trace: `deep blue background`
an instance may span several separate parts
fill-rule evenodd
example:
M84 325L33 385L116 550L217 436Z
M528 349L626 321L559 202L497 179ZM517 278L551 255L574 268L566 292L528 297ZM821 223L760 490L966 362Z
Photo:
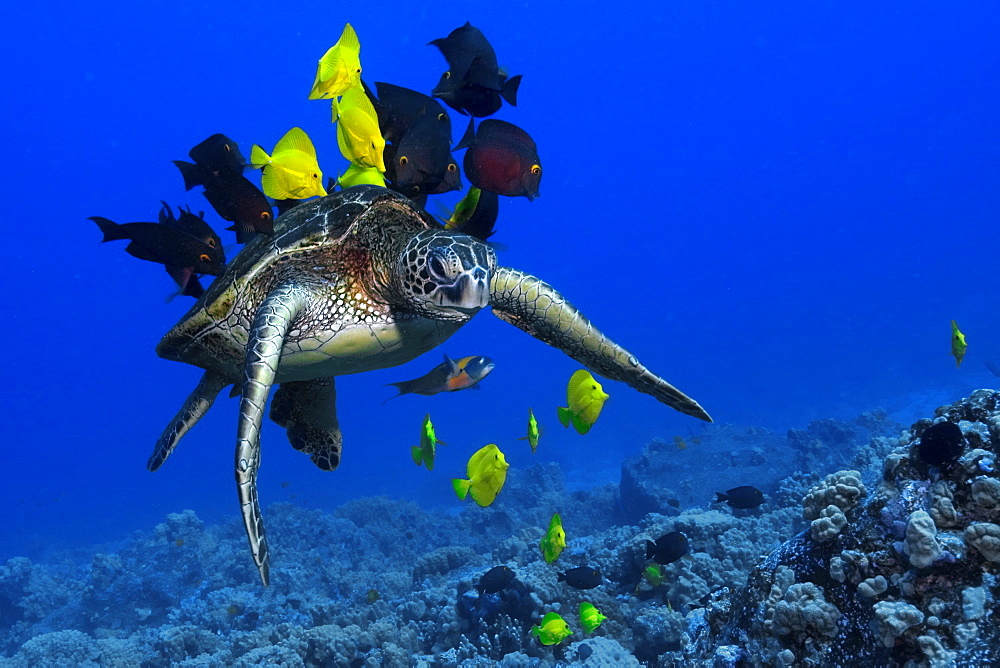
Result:
M539 200L503 200L497 240L508 246L500 262L540 275L563 291L601 328L724 422L761 425L780 431L823 417L848 418L880 406L905 422L996 380L981 362L1000 359L996 258L999 203L1000 11L995 3L722 2L575 3L576 10L552 12L548 3L505 3L385 4L338 13L332 3L155 3L48 3L43 13L12 6L0 54L7 65L0 125L4 132L7 249L6 388L0 442L2 460L0 558L62 545L113 539L188 507L209 520L238 515L232 468L237 402L223 398L156 475L143 468L154 441L199 377L198 369L157 359L153 347L192 303L186 297L163 303L172 286L163 270L103 244L88 215L122 221L153 220L162 200L210 210L199 191L185 192L172 160L215 131L269 148L294 124L313 136L326 175L343 169L327 104L306 100L317 60L350 20L361 38L364 77L429 91L446 65L436 49L424 45L469 20L490 38L509 73L524 75L518 106L498 113L535 137L545 169ZM327 508L359 494L385 493L454 506L448 478L462 473L467 455L486 442L499 442L515 470L533 461L521 437L528 405L548 428L535 459L561 461L575 486L617 479L620 462L654 437L697 432L701 425L616 382L604 384L611 396L599 423L586 438L562 429L554 418L574 362L484 312L443 347L406 366L338 380L345 453L340 471L322 474L269 422L263 434L262 503L285 499ZM380 402L393 392L382 384L418 376L440 361L440 355L489 354L499 366L478 392ZM407 453L428 410L445 442L434 473L414 467ZM969 353L959 370L948 352L952 317L969 336ZM453 113L456 141L466 119Z

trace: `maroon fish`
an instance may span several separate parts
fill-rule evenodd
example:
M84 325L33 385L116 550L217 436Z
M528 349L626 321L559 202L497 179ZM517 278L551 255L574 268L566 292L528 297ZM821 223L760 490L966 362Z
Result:
M465 173L470 182L481 190L512 197L524 196L531 200L538 196L542 170L535 143L524 130L510 123L494 119L488 119L481 122L476 131L472 119L464 136L455 149L468 148L464 158Z

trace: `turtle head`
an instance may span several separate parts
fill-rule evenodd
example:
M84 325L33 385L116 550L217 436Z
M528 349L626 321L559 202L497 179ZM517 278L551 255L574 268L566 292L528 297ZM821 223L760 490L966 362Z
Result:
M440 320L467 320L490 302L490 281L496 267L496 257L494 251L484 243L470 236L443 230L426 230L412 238L399 258L398 273L405 298L412 309L430 318Z

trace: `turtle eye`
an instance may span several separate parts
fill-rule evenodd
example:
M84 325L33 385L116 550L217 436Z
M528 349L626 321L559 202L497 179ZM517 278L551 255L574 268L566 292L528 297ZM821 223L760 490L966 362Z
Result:
M408 161L408 157L404 155L399 158L399 163L402 167L406 165Z
M206 254L200 254L199 256L199 260L200 262L204 262L206 263L210 261L210 257Z
M449 163L447 168L448 172L449 172L453 173L457 171L457 165L454 163Z
M536 164L535 164L533 165L532 165L530 170L532 174L537 175L541 174L541 169L540 165Z
M447 274L443 262L439 258L435 256L430 258L428 265L431 272L439 276L443 276Z

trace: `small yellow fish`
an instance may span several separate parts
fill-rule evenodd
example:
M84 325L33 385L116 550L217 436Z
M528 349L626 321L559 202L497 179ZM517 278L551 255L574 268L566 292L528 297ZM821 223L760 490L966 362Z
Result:
M338 145L343 156L352 163L366 167L375 168L380 172L385 173L383 157L385 141L381 134L376 113L371 101L361 88L352 88L344 93L340 102L334 104L337 121L337 131Z
M607 617L600 612L594 605L588 602L581 602L579 608L579 613L581 625L585 633L589 634L593 632Z
M435 431L429 415L430 414L426 414L421 429L420 446L411 446L411 454L414 461L419 467L423 463L429 471L433 470L437 444L448 445L437 439Z
M593 377L589 371L581 369L575 372L571 377L567 387L567 395L568 407L558 407L558 417L564 427L568 427L571 422L578 433L582 435L587 433L596 421L602 409L605 402L609 397L604 391L600 383Z
M456 205L449 219L445 223L445 228L449 230L454 230L458 228L470 218L477 208L481 193L480 189L471 185L468 191Z
M251 154L251 162L254 168L263 168L262 183L264 194L275 199L303 199L315 196L326 196L328 192L323 188L322 173L318 165L315 148L307 134L298 127L293 127L277 143L271 155L267 154L259 145L253 144Z
M955 320L951 320L952 333L951 346L952 353L956 360L956 364L959 368L967 348L966 337L960 330Z
M345 27L337 43L328 50L319 61L315 79L308 98L312 100L319 99L334 98L341 95L347 90L361 87L360 75L362 70L359 57L360 43L356 33L349 22Z
M643 575L652 587L657 587L663 582L663 574L659 564L654 563L650 565L643 571Z
M339 176L336 183L342 188L346 188L357 185L366 184L375 185L385 187L386 183L384 176L377 168L371 167L367 167L353 163L351 163L345 173Z
M467 464L467 471L468 479L452 479L453 488L460 499L465 499L467 495L471 495L473 500L481 507L489 506L503 487L509 465L506 460L504 455L495 444L488 444L472 455Z
M556 513L551 517L549 528L543 536L540 542L540 548L546 563L552 563L557 559L561 552L566 546L566 539L565 532L561 524L560 514Z
M530 632L537 637L543 645L552 645L557 644L573 633L564 619L557 613L553 612L549 612L542 619L540 625L532 626Z
M527 440L533 453L536 451L540 436L540 432L538 424L531 408L529 408L529 415L527 435L516 440Z

